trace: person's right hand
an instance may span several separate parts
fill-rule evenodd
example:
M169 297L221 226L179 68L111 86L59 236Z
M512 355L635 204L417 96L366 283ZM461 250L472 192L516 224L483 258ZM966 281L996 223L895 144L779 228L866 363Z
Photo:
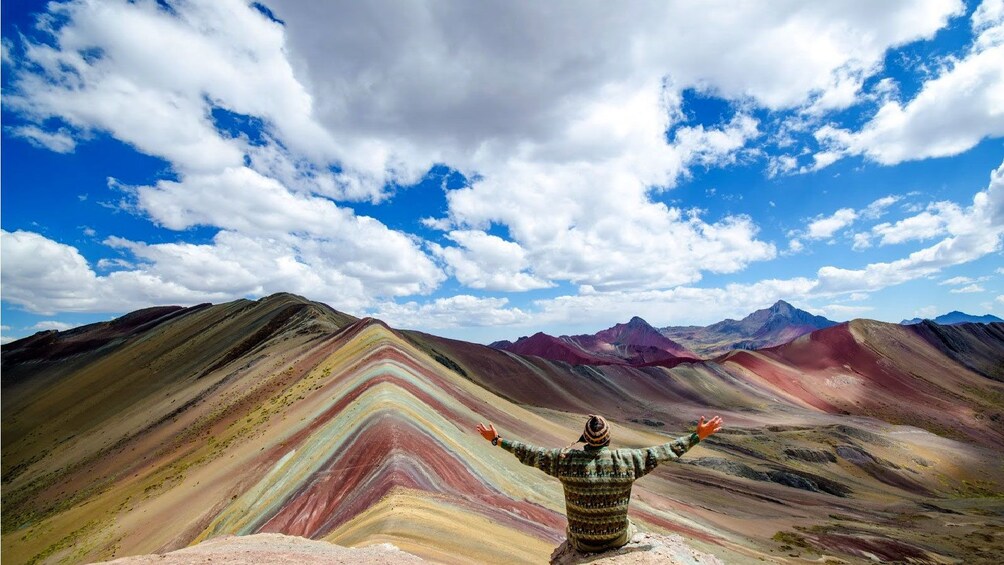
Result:
M486 440L491 441L496 438L498 434L493 424L489 422L489 427L486 428L483 423L478 423L477 430Z
M717 432L722 426L722 421L721 417L717 415L709 421L705 423L705 417L701 415L696 432L700 440L703 440L707 437Z

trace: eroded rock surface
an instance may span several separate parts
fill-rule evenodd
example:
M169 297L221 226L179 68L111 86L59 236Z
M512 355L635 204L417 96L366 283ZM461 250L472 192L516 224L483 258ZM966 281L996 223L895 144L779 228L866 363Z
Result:
M221 536L190 547L164 554L156 554L127 557L103 563L118 565L183 565L208 563L234 565L289 564L326 565L346 565L360 563L379 565L402 565L426 563L423 559L403 551L392 544L386 543L360 548L349 548L322 541L271 533L246 536Z
M556 548L551 557L550 565L573 565L586 563L598 565L637 564L690 565L724 565L722 561L716 556L700 552L689 546L683 537L676 535L664 535L649 533L637 533L628 544L615 550L599 553L582 553L575 550L566 542Z

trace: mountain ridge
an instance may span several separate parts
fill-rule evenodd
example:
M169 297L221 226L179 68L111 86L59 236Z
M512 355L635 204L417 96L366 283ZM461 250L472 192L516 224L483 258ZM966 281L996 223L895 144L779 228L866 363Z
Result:
M706 357L712 357L733 349L744 349L753 350L779 345L816 330L836 325L838 323L797 308L782 300L778 300L772 306L755 311L740 320L727 319L708 326L670 326L659 329L663 334L680 342Z
M592 365L623 364L636 366L698 359L697 355L678 343L666 337L642 318L635 315L626 323L620 323L596 333L554 337L542 332L518 338L514 343L506 340L491 343L490 347L524 355L534 355L575 365Z
M965 323L987 323L1004 322L1004 320L996 316L988 314L979 316L968 314L957 310L936 317L932 319L915 318L902 320L899 324L906 325L911 325L920 323L924 321L930 321L942 325L951 325Z

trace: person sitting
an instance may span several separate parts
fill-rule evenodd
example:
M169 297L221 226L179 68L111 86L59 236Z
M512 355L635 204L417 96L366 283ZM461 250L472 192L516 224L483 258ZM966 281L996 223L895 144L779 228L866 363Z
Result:
M704 416L700 418L695 432L658 446L636 449L610 449L610 427L602 416L590 414L578 442L585 443L583 449L570 449L575 442L565 449L547 449L508 439L502 439L491 422L487 427L481 422L476 430L486 439L510 452L523 464L534 467L558 479L563 485L568 525L566 532L568 541L577 551L591 553L622 547L630 541L636 529L628 517L628 507L633 483L656 468L661 463L677 460L697 443L718 431L723 424L719 415L706 422Z

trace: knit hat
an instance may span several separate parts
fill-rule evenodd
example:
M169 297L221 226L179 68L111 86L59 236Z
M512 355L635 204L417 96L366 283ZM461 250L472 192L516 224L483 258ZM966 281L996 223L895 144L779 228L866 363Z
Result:
M609 444L610 429L605 419L601 416L590 414L585 426L583 434L580 436L579 441L594 447L601 447Z

